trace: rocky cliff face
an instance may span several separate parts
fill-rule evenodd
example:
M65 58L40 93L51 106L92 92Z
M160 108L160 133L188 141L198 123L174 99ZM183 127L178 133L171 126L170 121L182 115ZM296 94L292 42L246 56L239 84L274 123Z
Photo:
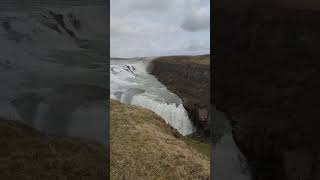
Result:
M214 9L215 24L214 28L215 60L214 64L215 72L213 82L214 102L218 108L223 109L232 118L233 134L240 148L247 157L253 168L255 179L286 179L290 180L307 179L319 179L319 145L317 137L319 137L318 115L320 98L319 94L320 86L318 79L320 72L319 56L320 32L320 15L318 11L275 8L267 8L243 9L237 12L231 10L227 8Z
M198 130L199 135L205 137L209 137L210 132L209 125L209 117L210 77L210 58L209 54L204 56L183 56L161 57L156 59L152 62L151 69L151 73L155 76L172 91L182 98L184 106L188 112L190 118Z

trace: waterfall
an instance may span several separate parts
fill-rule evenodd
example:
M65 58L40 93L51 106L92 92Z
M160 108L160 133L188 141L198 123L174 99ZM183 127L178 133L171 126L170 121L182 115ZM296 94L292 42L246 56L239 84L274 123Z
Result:
M171 126L176 129L180 134L185 135L193 133L195 128L193 126L183 105L180 97L170 91L152 75L147 72L147 67L150 60L146 59L117 59L115 60L111 59L110 68L110 97L123 103L137 105L151 110L161 117Z

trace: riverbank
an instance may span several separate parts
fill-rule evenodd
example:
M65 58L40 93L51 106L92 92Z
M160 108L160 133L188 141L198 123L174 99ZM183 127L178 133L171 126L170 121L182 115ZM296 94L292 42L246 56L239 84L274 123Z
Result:
M111 111L110 152L111 178L114 179L198 179L209 179L209 168L210 170L209 155L210 149L208 145L204 144L182 136L173 128L166 124L162 118L151 111L137 106L127 105L111 100Z
M182 98L183 104L188 113L190 119L197 128L197 132L193 134L194 138L200 139L207 142L210 134L209 117L210 91L210 55L204 55L200 56L176 56L160 57L153 60L149 68L150 73L156 77L159 81L166 85L167 88Z
M3 119L1 117L0 122L0 142L1 146L0 153L0 168L1 170L0 175L1 179L42 179L61 178L80 179L84 178L93 179L105 179L109 178L107 150L104 145L80 138L49 136L21 123L16 121Z

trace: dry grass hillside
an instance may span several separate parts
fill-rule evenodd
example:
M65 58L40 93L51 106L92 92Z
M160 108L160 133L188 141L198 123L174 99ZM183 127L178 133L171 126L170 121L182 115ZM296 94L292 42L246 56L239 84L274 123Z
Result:
M17 122L0 119L0 179L17 179L21 180L50 179L68 179L72 180L85 179L91 179L104 180L108 178L107 167L107 156L106 148L101 145L81 139L66 137L59 137L47 136L27 126Z
M159 116L148 110L135 106L125 105L115 101L111 101L111 128L110 151L111 179L145 179L149 180L156 179L209 179L209 146L181 136L173 129L168 126Z

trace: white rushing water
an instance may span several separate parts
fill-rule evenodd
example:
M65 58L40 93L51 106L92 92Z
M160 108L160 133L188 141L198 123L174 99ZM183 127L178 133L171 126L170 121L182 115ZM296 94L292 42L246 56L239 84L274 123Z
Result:
M182 135L186 135L190 134L194 131L194 127L188 117L187 112L184 108L181 98L170 91L152 75L147 72L148 63L152 60L147 58L139 59L135 59L111 59L110 66L110 97L123 103L137 105L151 110L160 116L171 126L178 130Z

